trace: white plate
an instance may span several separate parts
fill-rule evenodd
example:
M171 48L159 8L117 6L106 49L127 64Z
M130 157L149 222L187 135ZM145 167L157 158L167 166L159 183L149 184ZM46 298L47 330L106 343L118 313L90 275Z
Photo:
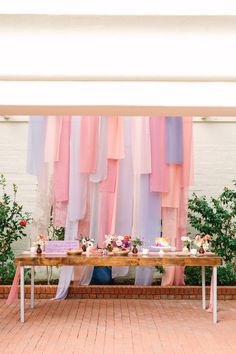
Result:
M157 246L151 246L153 249L158 250L171 250L172 247L170 246L163 246L165 247Z

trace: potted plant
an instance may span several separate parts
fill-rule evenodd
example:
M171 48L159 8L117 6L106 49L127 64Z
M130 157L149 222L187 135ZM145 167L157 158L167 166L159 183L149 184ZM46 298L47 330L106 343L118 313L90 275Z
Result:
M133 248L132 247L132 252L133 254L137 254L138 253L138 249L137 246L142 246L143 244L142 240L138 237L135 238L131 240L131 241Z

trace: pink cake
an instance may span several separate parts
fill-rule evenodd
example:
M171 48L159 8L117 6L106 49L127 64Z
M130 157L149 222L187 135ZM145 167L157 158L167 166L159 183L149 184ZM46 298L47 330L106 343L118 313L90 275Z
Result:
M155 241L155 246L158 247L164 247L162 248L170 247L170 245L167 238L165 237L157 237Z

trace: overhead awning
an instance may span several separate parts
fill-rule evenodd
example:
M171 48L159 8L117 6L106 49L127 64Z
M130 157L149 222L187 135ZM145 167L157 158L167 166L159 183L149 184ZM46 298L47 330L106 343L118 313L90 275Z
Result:
M0 114L131 114L135 115L156 114L225 115L236 115L236 53L233 45L236 41L236 23L235 16L218 16L219 6L214 7L214 14L202 3L202 11L191 12L187 2L182 2L182 16L175 6L169 13L163 1L162 7L156 7L155 2L148 6L143 14L141 10L145 2L140 0L135 11L122 0L116 11L105 1L98 1L104 5L98 15L86 5L75 6L74 16L71 8L63 15L63 1L59 1L55 9L45 1L39 6L29 6L10 8L7 2L0 16L0 41L1 45L0 66Z

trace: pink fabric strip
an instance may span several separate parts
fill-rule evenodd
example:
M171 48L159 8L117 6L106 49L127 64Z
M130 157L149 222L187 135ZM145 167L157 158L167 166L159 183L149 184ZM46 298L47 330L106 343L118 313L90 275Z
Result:
M188 187L188 186L193 184L193 149L192 145L193 133L192 128L193 130L192 123L192 117L183 117L183 161L182 182L182 186L184 187Z
M66 225L67 214L68 208L68 203L67 201L65 202L54 202L53 207L53 219L54 225L56 225L58 227L65 227Z
M99 214L98 218L99 222L98 227L98 247L104 247L104 235L111 233L112 229L112 225L115 221L113 217L114 208L115 204L117 176L118 164L117 160L108 159L108 174L107 179L100 184Z
M162 210L163 232L163 236L168 238L171 245L173 246L177 246L176 241L178 237L178 209L174 208L163 208ZM164 286L180 285L184 285L184 267L178 266L169 266L164 268L165 270L164 275L163 273L161 285Z
M181 240L181 236L186 235L187 231L187 220L188 200L188 195L186 189L182 188L181 191L180 201L180 205L178 211L178 230L176 238L176 246L178 250L181 250L183 246L183 242Z
M54 220L54 224L59 227L63 227L66 225L67 209L68 202L69 196L69 176L70 154L70 139L71 121L71 117L61 117L62 121L62 126L59 147L59 160L55 162L54 166L53 185L53 198Z
M111 233L112 223L113 212L115 197L115 193L103 192L100 193L99 207L99 211L98 238L98 246L100 247L104 247L104 236L105 234L109 234Z
M116 185L117 171L118 165L118 161L113 159L109 159L108 161L108 165L107 178L99 184L99 191L102 192L110 192L114 193L115 191Z
M119 117L109 116L111 117L107 117L107 121L108 125L107 124L108 144L108 158L111 159L120 159L124 158L124 138L123 121L123 117Z
M168 192L169 188L168 168L168 164L166 162L166 130L165 117L150 117L150 127L151 149L151 157L152 171L150 175L150 191L157 192Z
M81 116L80 131L80 173L93 173L96 171L97 155L98 138L99 128L99 116Z
M87 195L86 206L86 210L85 217L81 220L79 220L78 233L80 235L85 236L89 235L90 223L90 185L88 182ZM94 238L94 235L91 236Z
M213 291L214 291L213 289L214 285L213 287L214 283L213 278L213 272L211 278L210 294L209 306L207 310L209 312L213 312Z
M18 300L18 288L20 276L20 266L17 266L16 271L14 278L9 295L8 296L8 300L7 298L6 304L9 305L13 303L13 302Z
M116 223L117 205L118 190L119 182L119 174L120 162L118 159L117 163L116 176L115 190L114 195L113 209L112 214L112 219L110 231L111 234L115 234Z
M62 128L60 140L59 155L59 161L55 162L54 177L54 198L56 202L63 202L68 201L69 197L69 170L70 148L70 137L71 121L71 117L63 117L62 124Z

